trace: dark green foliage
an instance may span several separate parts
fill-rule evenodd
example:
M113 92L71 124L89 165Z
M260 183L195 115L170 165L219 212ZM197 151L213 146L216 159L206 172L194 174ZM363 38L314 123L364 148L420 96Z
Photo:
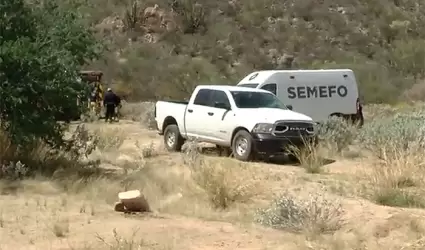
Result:
M0 5L0 72L0 115L1 129L7 132L16 143L29 142L38 139L42 139L49 143L55 144L61 142L62 134L62 128L55 119L60 113L80 109L83 105L77 106L77 98L86 94L86 86L77 81L78 71L88 60L98 57L101 48L90 30L81 23L82 17L69 6L59 6L55 1L49 0L30 4L22 0L3 0Z

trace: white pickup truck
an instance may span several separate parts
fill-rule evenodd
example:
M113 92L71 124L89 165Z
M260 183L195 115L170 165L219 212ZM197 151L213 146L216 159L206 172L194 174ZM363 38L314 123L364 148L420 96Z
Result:
M292 111L279 100L274 94L265 90L234 86L214 85L201 85L196 88L188 102L157 101L155 109L155 118L159 134L164 136L165 145L168 151L179 151L187 138L195 138L199 141L215 144L220 147L231 149L235 158L244 161L250 160L257 156L264 155L268 156L285 153L288 145L303 146L306 140L316 140L314 128L314 123L311 118L303 114Z

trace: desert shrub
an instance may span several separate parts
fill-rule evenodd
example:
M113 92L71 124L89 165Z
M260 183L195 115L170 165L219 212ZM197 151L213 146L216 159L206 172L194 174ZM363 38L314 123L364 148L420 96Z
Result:
M405 190L393 189L381 189L380 192L376 193L374 197L374 201L378 204L386 206L398 207L417 208L425 208L425 201L421 195L411 193Z
M317 126L316 130L317 129L320 141L335 150L339 153L345 149L351 144L353 143L356 137L358 132L358 128L357 128L348 122L341 118L336 117L332 117L321 124Z
M401 40L393 42L393 47L389 54L390 59L393 67L398 70L407 75L411 75L416 78L420 79L425 76L425 40L421 39L416 40L411 39L407 40Z
M193 34L197 32L205 32L208 28L207 24L208 16L207 10L204 5L194 0L174 0L171 5L173 11L178 14L181 19L182 23L182 29L184 33Z
M322 171L322 167L325 163L326 159L322 157L322 155L320 151L316 145L312 142L306 141L305 139L304 143L304 147L298 147L290 146L289 149L290 153L291 151L291 155L295 157L306 171L307 173L316 174L321 173Z
M13 180L22 178L37 174L50 176L59 170L64 169L83 167L81 161L83 157L87 157L96 147L96 139L88 132L84 126L80 125L76 129L65 141L61 147L53 147L40 140L24 146L20 145L16 146L4 132L0 132L0 142L3 142L0 146L0 178Z
M131 6L128 7L125 11L123 20L124 28L127 31L132 31L136 29L140 26L139 22L141 19L140 15L141 11L141 7L139 3L136 1L132 1Z
M418 113L402 114L396 114L395 116L381 119L375 119L365 125L362 129L359 135L359 140L362 145L362 147L372 152L376 156L382 159L387 158L394 152L394 149L404 152L415 150L423 150L425 146L425 117L423 112L416 112Z
M142 125L143 126L149 129L156 129L156 124L154 111L155 109L155 102L139 102L135 103L123 102L122 107L120 110L120 116L124 119L129 119L135 121L139 121Z
M99 129L95 132L96 144L97 148L101 150L105 150L105 151L113 149L113 150L117 150L124 142L126 138L125 132L121 129L117 128L113 129Z
M10 162L6 164L1 164L0 167L0 179L16 180L27 176L28 171L28 167L23 164L19 161L17 162Z
M238 165L223 164L223 165L210 163L206 161L201 161L202 163L195 168L192 169L192 176L195 181L206 193L209 201L214 208L223 209L227 208L236 202L243 202L249 200L255 192L254 183L255 178L251 175L249 170L246 166Z
M201 148L196 140L197 139L191 139L185 144L183 149L185 153L184 157L184 161L191 171L191 176L194 181L201 189L205 191L208 200L213 207L219 209L226 209L236 202L245 202L255 195L257 182L253 171L247 166L226 161L217 163L208 161L205 157L200 154Z
M389 206L408 207L425 207L425 202L420 191L423 187L425 178L425 168L423 165L423 149L418 150L416 147L409 147L402 149L395 147L387 147L385 150L380 162L376 163L372 169L364 176L370 181L370 186L365 190L365 194L372 200L378 204Z
M268 208L258 210L256 220L260 224L278 229L298 232L307 231L311 233L331 233L341 228L343 221L342 217L344 212L340 203L333 200L330 200L320 195L315 194L310 195L309 200L304 200L288 194L284 194L272 202L272 203Z

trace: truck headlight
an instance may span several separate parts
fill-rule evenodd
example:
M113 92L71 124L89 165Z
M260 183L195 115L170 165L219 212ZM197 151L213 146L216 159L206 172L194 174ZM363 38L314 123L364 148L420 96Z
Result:
M274 124L264 123L260 123L256 124L252 131L254 133L271 133L273 129Z

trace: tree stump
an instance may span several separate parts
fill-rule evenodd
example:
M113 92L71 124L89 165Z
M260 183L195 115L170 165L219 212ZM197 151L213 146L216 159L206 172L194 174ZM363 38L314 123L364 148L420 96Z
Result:
M124 211L122 212L150 212L151 210L147 201L144 196L143 196L139 190L129 190L131 191L121 192L118 195L120 202L115 204L115 209L122 210L122 206L124 206Z

